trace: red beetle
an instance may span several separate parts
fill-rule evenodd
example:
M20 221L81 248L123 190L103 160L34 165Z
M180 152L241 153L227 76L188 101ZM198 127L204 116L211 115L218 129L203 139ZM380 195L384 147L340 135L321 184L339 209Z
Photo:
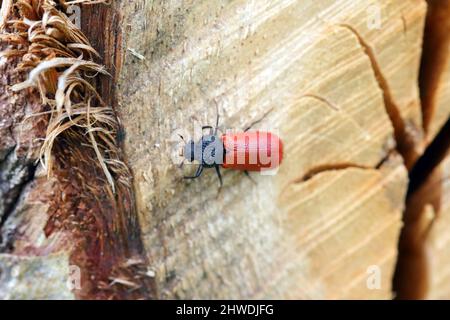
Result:
M278 167L282 160L283 151L282 143L279 137L271 132L259 131L235 133L227 133L220 136L217 134L218 116L215 130L210 126L204 126L201 130L210 129L210 133L204 136L196 143L191 140L185 145L184 152L184 157L191 162L198 159L200 164L194 176L186 176L185 179L194 179L199 177L202 173L204 168L215 168L219 178L220 184L222 187L222 179L220 171L220 166L227 169L243 170L247 173L250 171L255 171L270 170Z

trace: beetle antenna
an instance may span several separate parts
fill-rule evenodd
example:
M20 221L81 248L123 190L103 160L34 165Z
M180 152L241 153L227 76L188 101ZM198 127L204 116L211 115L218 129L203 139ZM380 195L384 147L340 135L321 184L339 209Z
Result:
M178 134L179 136L183 141L184 142L186 142L184 138L181 134Z
M213 99L216 107L216 113L217 115L216 120L216 124L215 128L214 135L218 135L217 134L219 123L219 108L216 98Z
M222 177L221 174L219 165L215 165L215 169L219 179L220 187L220 189L223 185Z
M249 178L251 182L255 185L257 184L255 180L250 176L249 171L245 170L244 169L244 174Z

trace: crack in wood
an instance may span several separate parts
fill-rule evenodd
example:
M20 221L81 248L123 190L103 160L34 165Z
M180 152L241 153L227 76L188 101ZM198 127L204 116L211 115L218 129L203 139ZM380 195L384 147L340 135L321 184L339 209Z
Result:
M415 165L410 172L410 182L408 191L408 195L412 195L424 182L441 162L444 158L450 148L450 118L440 131L436 137L431 143L425 151L421 158L419 158Z
M394 134L397 144L397 148L406 163L410 162L410 156L411 148L413 148L413 138L409 136L405 128L405 124L400 114L399 108L394 101L387 81L384 76L375 54L370 45L369 45L355 28L347 24L338 24L337 26L344 28L348 30L355 35L358 41L369 59L376 79L380 89L382 91L385 109L391 121L394 130Z
M246 127L244 131L247 131L257 124L263 121L274 109L272 106L270 109L259 118L251 123Z
M365 166L351 163L333 163L331 164L326 164L314 167L310 169L299 178L295 179L291 184L298 184L306 182L310 180L316 176L330 171L340 171L353 168L355 169L372 170L377 170L374 168L369 166Z
M315 99L323 103L335 111L342 111L337 106L332 103L327 99L324 97L314 94L306 93L301 96L300 99L305 98L310 98Z

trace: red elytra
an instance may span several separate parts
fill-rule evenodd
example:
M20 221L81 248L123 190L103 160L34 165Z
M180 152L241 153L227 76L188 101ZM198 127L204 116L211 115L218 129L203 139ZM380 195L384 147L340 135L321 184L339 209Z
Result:
M230 169L250 171L259 171L273 169L279 166L282 160L283 154L283 147L282 142L278 136L270 132L260 131L254 131L252 132L245 132L229 134L228 133L221 136L224 148L224 160L222 166L223 168Z

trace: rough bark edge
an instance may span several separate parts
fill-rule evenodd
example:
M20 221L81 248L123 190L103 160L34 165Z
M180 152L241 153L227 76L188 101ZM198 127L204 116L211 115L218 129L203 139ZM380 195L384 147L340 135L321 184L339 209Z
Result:
M41 150L42 162L52 177L56 178L54 197L48 199L50 203L49 218L45 231L47 236L61 230L69 230L74 243L70 262L82 268L83 289L74 293L78 298L97 299L154 298L156 293L152 272L146 269L147 263L140 237L130 173L123 161L118 141L119 123L112 108L104 102L98 93L99 79L98 73L106 74L105 68L93 61L97 53L82 32L62 12L71 3L93 4L106 1L81 0L68 2L63 1L5 0L2 4L2 32L0 40L10 46L3 53L3 57L21 59L15 72L28 72L28 80L14 85L13 90L31 90L35 86L40 92L42 104L46 106L49 121L46 138Z

